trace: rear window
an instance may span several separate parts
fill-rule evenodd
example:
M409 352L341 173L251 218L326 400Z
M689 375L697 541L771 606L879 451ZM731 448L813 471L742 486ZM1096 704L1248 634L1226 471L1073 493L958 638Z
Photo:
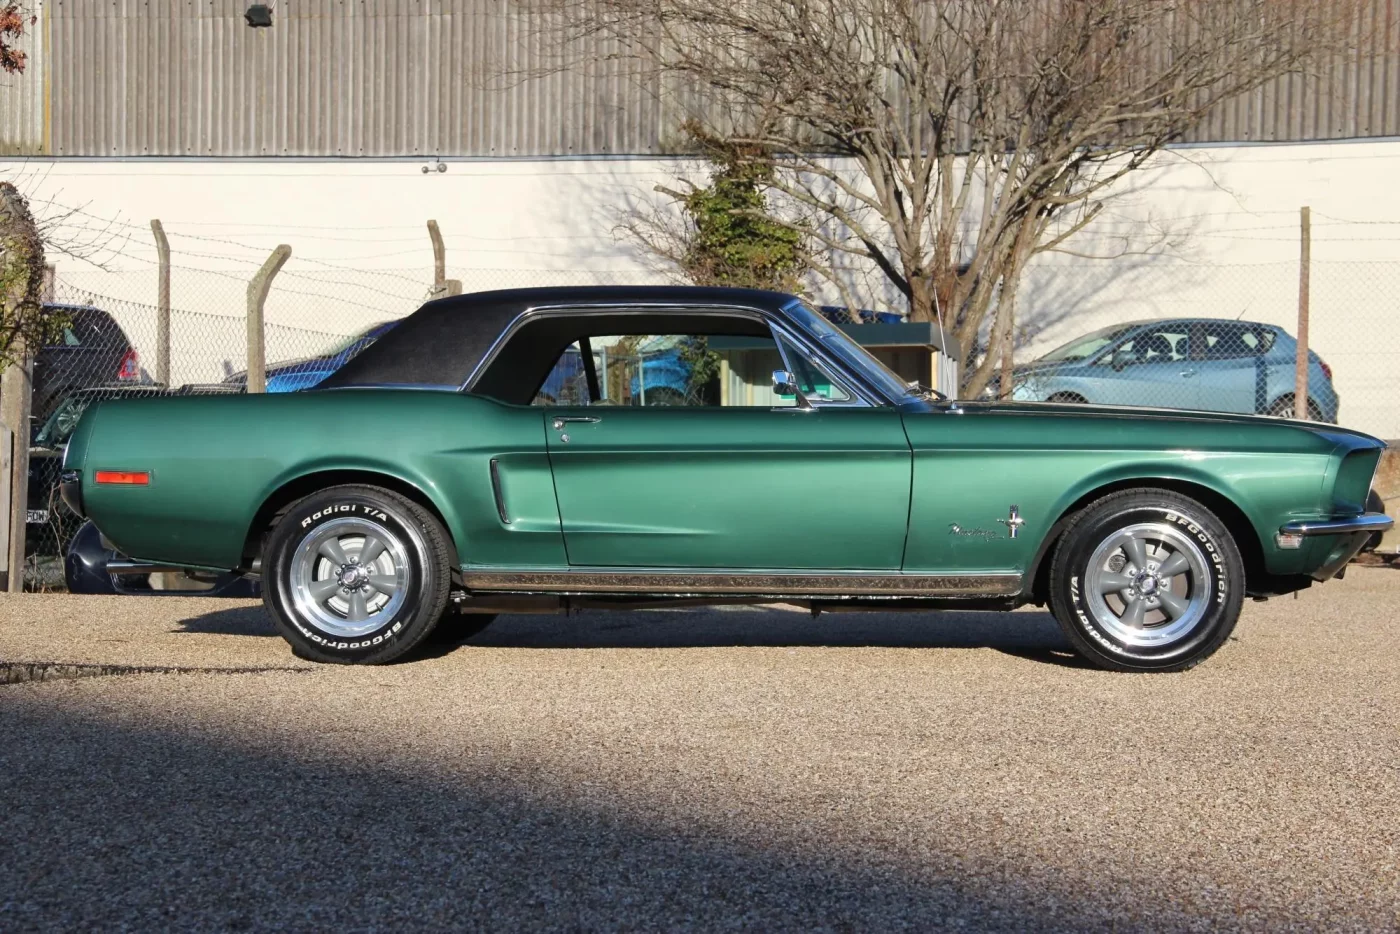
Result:
M69 320L60 335L50 346L67 347L88 347L97 346L114 347L127 345L127 341L124 333L118 324L106 312L92 308L66 308L61 311Z

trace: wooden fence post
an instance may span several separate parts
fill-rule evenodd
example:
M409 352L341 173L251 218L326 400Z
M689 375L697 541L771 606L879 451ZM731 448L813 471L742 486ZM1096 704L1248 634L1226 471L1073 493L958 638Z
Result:
M264 332L264 307L273 279L290 257L292 251L289 245L278 245L250 282L247 289L247 335L248 353L246 387L247 393L264 393L266 384L266 370Z
M0 380L0 418L11 435L8 473L4 475L7 482L8 543L5 566L5 591L13 593L23 592L27 516L30 433L29 427L32 399L32 360L22 342L17 340L13 351L18 362L7 368Z
M1309 350L1310 282L1310 256L1311 250L1310 225L1310 207L1303 206L1300 213L1301 234L1297 340L1296 345L1296 366L1294 404L1294 418L1305 420L1309 418L1307 401L1310 363Z
M158 254L158 311L156 331L156 381L161 385L170 386L170 357L171 335L170 331L171 299L171 276L169 243L161 223L158 219L153 219L150 223L156 242Z
M0 592L8 592L12 507L12 485L11 481L13 461L14 435L7 424L0 422Z
M428 220L427 226L431 241L434 255L434 269L433 292L435 296L444 291L446 278L445 273L445 246L437 220Z

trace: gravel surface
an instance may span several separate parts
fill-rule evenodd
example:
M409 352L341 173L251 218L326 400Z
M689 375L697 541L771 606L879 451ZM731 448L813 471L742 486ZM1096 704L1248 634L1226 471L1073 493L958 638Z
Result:
M0 688L0 929L815 929L1400 929L1400 570L1354 568L1348 580L1247 609L1235 639L1201 668L1179 675L1111 675L1077 665L1047 614L804 614L790 609L593 613L572 617L505 617L463 644L440 643L421 661L372 670L309 666L293 658L255 604L182 598L0 598L0 663L40 674Z

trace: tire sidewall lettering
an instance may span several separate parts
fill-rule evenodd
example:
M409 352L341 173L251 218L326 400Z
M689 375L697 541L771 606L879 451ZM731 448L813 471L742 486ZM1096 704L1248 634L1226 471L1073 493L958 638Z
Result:
M279 602L283 608L283 614L301 637L322 651L348 655L382 648L402 635L415 610L411 600L400 609L395 619L384 627L362 638L350 639L328 635L309 623L300 616L290 598L290 583L285 578L285 569L278 567ZM382 523L392 531L401 532L410 544L410 559L421 576L421 558L413 545L421 540L399 515L390 513L373 504L352 501L323 505L294 518L296 533L288 542L286 548L292 549L325 522L350 517L356 517Z
M321 508L301 518L298 524L302 530L307 530L322 519L329 518L340 518L354 515L358 515L384 522L390 521L389 515L380 509L359 503L347 503L345 504L335 504Z

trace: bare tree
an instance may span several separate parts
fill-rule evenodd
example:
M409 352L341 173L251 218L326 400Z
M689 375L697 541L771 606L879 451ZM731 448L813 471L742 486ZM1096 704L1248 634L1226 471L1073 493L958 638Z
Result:
M873 265L904 295L913 321L940 319L968 350L964 394L979 394L1011 348L1017 284L1033 255L1058 248L1095 218L1111 188L1201 121L1214 106L1343 47L1356 20L1354 0L520 0L549 12L544 20L565 39L559 48L602 47L630 60L652 87L679 90L705 101L696 114L707 130L772 167L766 185L826 222L808 229L820 244Z
M62 323L59 316L43 305L42 294L45 268L43 242L24 198L12 184L0 181L0 369L22 361L29 349L40 347Z

